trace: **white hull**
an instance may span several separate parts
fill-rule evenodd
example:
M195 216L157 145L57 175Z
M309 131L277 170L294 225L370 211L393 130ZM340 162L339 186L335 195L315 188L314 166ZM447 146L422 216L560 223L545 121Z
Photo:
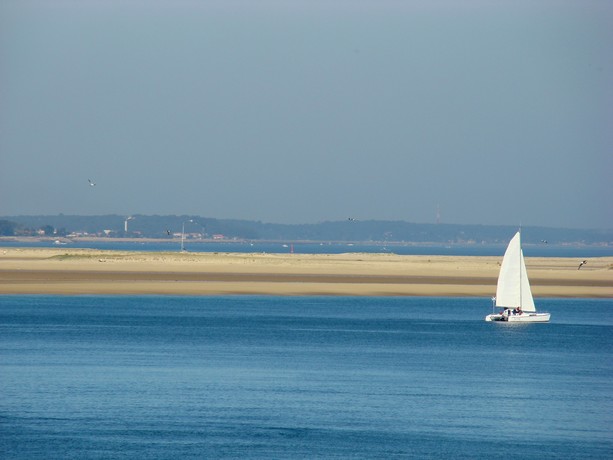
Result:
M520 315L509 315L509 316L498 314L490 314L485 317L485 321L492 321L515 322L549 322L550 318L550 313L523 313Z

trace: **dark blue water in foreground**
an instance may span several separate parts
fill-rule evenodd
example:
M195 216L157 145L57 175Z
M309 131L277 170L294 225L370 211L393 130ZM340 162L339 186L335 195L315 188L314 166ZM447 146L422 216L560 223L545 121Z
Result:
M490 311L490 299L265 297L131 297L0 296L0 457L13 459L64 458L459 458L474 459L613 458L613 300L539 300L539 308L552 313L551 324L512 324L486 323L481 318Z

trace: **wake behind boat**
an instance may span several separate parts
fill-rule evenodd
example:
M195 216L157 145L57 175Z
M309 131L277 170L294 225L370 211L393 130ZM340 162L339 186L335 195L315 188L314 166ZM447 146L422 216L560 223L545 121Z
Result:
M550 318L550 313L537 313L530 287L521 246L521 235L519 230L511 240L505 252L501 266L498 280L495 301L495 306L503 310L499 313L493 313L486 316L484 321L527 322L548 322Z

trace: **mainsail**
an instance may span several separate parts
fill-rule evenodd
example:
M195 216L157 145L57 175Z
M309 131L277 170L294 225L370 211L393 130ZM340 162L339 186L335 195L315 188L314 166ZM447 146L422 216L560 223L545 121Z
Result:
M505 252L501 266L497 285L496 300L496 306L504 308L515 308L519 306L526 312L532 312L536 311L531 291L524 260L521 244L520 232L517 232L510 242Z

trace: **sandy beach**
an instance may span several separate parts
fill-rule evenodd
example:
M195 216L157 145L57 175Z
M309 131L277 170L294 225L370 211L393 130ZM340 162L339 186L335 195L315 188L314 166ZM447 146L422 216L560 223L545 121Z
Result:
M408 256L404 255L355 253L339 254L186 253L162 253L53 248L49 249L7 248L0 251L0 294L60 294L67 295L90 294L209 295L239 294L294 295L422 296L494 296L501 257ZM613 257L593 258L578 271L578 261L573 258L527 258L526 263L535 297L613 298Z

